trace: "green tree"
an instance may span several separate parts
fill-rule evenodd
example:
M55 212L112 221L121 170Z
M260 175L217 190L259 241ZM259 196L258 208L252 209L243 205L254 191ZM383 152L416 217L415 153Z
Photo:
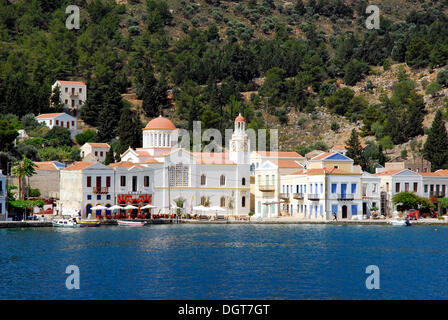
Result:
M429 131L428 136L423 148L423 155L425 159L431 162L431 167L434 172L439 169L443 169L448 167L448 138L442 113L440 109L437 111L431 127Z
M120 144L119 151L121 153L125 151L130 147L135 149L136 148L141 147L142 139L142 124L139 119L137 114L129 108L125 108L120 116L120 120L118 124L118 133Z
M411 192L399 192L401 193L397 193L393 196L392 200L395 205L399 205L399 206L402 210L406 210L416 208L416 207L420 202L420 198L415 194Z
M65 146L72 146L73 144L70 131L66 128L58 126L54 126L53 128L49 130L47 134L43 137L47 140L51 140L56 142L56 145Z
M427 66L429 62L430 49L430 45L422 38L418 37L413 37L407 49L405 56L405 60L408 65L414 68L419 68Z
M61 93L59 85L57 85L53 90L51 95L50 98L50 106L53 110L53 112L62 112L64 105L62 102L61 97Z
M350 137L348 141L346 141L347 149L346 156L354 160L354 164L357 165L363 165L362 150L363 149L359 140L359 136L357 130L353 129L351 133Z

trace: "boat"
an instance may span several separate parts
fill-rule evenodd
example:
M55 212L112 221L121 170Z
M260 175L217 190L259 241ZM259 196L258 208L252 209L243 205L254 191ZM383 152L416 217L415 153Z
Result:
M139 221L131 221L123 220L119 220L117 221L119 226L142 226L146 223L145 222Z
M96 220L82 220L78 222L78 223L80 227L99 227L101 225L100 221Z
M64 216L60 219L56 219L52 221L52 225L55 227L79 227L79 225L74 218L72 218L68 216Z
M395 226L411 226L411 222L410 221L406 219L407 220L402 220L397 219L393 220L389 220L388 223Z

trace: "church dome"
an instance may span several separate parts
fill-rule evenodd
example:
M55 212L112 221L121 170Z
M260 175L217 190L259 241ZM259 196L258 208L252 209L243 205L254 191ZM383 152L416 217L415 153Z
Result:
M164 117L160 116L156 118L155 118L148 122L147 127L146 125L145 129L160 130L173 130L177 129L175 125L174 125L172 121Z
M245 122L245 118L240 114L235 118L235 122Z

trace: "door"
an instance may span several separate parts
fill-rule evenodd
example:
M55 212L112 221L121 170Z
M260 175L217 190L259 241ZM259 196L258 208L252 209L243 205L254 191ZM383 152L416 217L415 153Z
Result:
M137 176L133 176L132 179L132 190L133 192L137 192Z
M366 215L367 213L367 204L364 202L363 201L362 210L363 215Z
M344 205L342 207L342 219L346 219L347 217L347 207L348 206Z
M345 197L346 195L347 188L347 184L341 184L341 193L342 197Z

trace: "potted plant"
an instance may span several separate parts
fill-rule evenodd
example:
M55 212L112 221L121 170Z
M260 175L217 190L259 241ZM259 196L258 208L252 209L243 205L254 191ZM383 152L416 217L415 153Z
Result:
M254 212L250 211L248 214L249 218L249 223L251 218L254 214Z

